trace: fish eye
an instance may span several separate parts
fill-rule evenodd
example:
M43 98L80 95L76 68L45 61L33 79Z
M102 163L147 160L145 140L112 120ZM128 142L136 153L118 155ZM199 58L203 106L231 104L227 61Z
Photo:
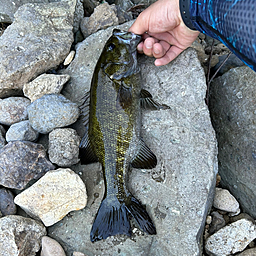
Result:
M112 43L111 42L108 46L108 50L110 50L110 51L114 49L115 47L116 46Z

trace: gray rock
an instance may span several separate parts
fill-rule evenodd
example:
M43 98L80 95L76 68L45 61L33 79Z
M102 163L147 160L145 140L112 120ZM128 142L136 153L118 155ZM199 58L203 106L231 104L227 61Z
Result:
M213 212L211 213L212 219L212 220L209 230L209 235L211 235L216 232L222 228L226 225L225 220L222 215L217 212Z
M79 162L79 150L80 138L75 130L70 128L64 128L62 129L56 129L52 131L49 135L49 158L51 162L56 164L62 167L65 167L70 166Z
M44 226L40 223L36 221L31 219L18 216L11 216L13 215L0 218L0 255L3 256L12 255L12 256L16 255L23 256L34 256L40 250L41 242L41 238L46 234L46 230Z
M8 142L17 140L34 141L38 138L39 133L32 128L28 120L24 121L22 121L18 123L11 125L6 134L6 141Z
M0 149L6 145L6 143L5 136L6 132L3 126L1 124L0 126Z
M111 6L107 3L102 3L104 4L101 4L95 8L93 13L89 18L87 17L83 18L80 25L81 30L85 38L101 29L105 29L111 26L118 25L118 18L116 13Z
M10 215L14 215L16 214L17 208L15 204L14 203L14 199L13 195L11 191L4 188L1 188L0 191L0 210L3 216Z
M62 62L68 54L73 40L73 17L76 0L70 0L65 2L42 4L26 4L20 7L15 14L15 20L4 32L0 39L0 97L11 95L15 92L22 90L23 85L40 74L56 66Z
M205 247L207 253L214 256L224 256L237 253L244 250L250 242L256 238L256 226L252 222L245 219L242 219L224 227L214 234L207 239Z
M64 84L69 80L70 76L68 75L63 75L47 74L43 74L38 77L29 83L25 84L23 88L24 95L28 97L31 101L32 102L46 94L54 94L60 93L62 89Z
M235 254L238 256L255 256L256 254L256 248L251 248L253 249L248 249L244 251L241 253Z
M219 171L221 178L221 184L229 190L239 202L242 209L256 219L256 182L255 184L256 175L255 171L256 167L256 130L255 121L256 115L255 106L256 90L255 92L256 74L248 67L239 67L230 70L222 76L214 80L211 87L210 98L210 109L213 125L216 131L218 142L218 149Z
M152 59L140 56L140 64L142 75L143 87L151 92L157 101L168 105L171 109L160 111L146 111L142 113L143 119L142 134L146 143L158 157L158 166L152 170L132 170L129 179L130 190L146 207L156 226L157 236L150 236L143 234L135 225L131 239L125 236L110 237L106 240L92 244L89 237L92 224L103 195L104 186L98 163L84 166L78 164L72 167L85 181L88 193L88 203L86 208L81 211L72 214L72 218L66 217L60 222L49 228L49 235L65 244L68 256L74 251L79 251L89 255L118 255L118 253L125 255L181 255L186 256L201 255L201 238L208 210L212 203L215 185L215 178L217 170L216 145L215 135L211 125L208 110L204 103L205 89L205 76L194 50L189 49L167 66L155 67ZM89 87L92 74L102 48L110 34L112 29L106 29L89 37L78 46L75 58L66 70L71 76L71 82L64 87L65 94L77 103L82 95ZM119 27L128 28L131 23ZM77 131L83 129L82 125Z
M31 186L15 197L14 202L18 205L30 215L35 218L39 219L43 222L45 226L50 226L59 221L71 211L79 210L85 207L87 202L87 198L86 189L84 184L80 177L70 169L63 169L59 169L47 172L44 176Z
M0 185L6 187L18 189L20 190L24 188L30 180L39 178L46 173L46 172L55 168L51 163L47 160L45 151L42 145L37 144L32 142L22 141L14 141L10 142L1 149L0 150Z
M242 213L240 214L230 218L230 222L234 222L241 219L246 219L250 221L255 223L255 220L249 215L245 213Z
M216 191L213 203L213 206L218 209L226 212L235 213L239 210L239 204L235 198L235 197L231 195L229 191L227 189L217 188L216 187Z
M63 249L59 243L53 239L47 236L44 236L42 239L42 248L40 256L55 256L53 255L60 256L66 256L66 255Z
M10 125L28 119L27 108L29 104L30 106L30 100L24 97L8 97L10 98L0 99L0 122L1 124Z
M33 128L37 131L44 134L48 133L56 128L67 126L73 123L78 119L79 115L79 110L77 105L64 97L63 95L57 94L48 94L34 101L27 109L30 123Z

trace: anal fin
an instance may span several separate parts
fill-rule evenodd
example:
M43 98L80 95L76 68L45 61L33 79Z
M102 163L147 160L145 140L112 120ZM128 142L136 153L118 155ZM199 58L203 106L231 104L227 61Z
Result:
M139 145L139 151L138 153L132 161L131 163L132 167L136 168L145 169L149 169L154 168L157 164L157 159L155 155L149 148L142 140L140 140Z
M79 157L82 165L83 164L88 164L96 162L98 162L98 159L94 152L92 148L88 134L88 128L87 128L79 146Z
M143 89L141 89L140 98L140 103L142 108L145 109L153 110L157 110L164 109L162 110L169 109L170 107L164 104L161 104L152 99L152 95L147 90Z

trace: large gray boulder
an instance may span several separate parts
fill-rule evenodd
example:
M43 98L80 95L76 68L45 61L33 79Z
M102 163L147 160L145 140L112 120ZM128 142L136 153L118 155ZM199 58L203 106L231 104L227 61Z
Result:
M129 180L129 186L131 191L146 207L156 226L157 236L150 236L143 234L137 227L133 227L133 233L131 239L125 236L110 237L106 240L94 243L90 242L90 230L101 201L104 189L104 185L100 164L82 165L78 164L70 168L80 174L86 185L88 193L88 203L86 208L81 211L72 213L72 218L66 217L60 222L49 228L49 235L60 241L70 256L73 251L79 251L89 255L138 255L159 255L163 256L178 255L188 256L195 255L201 255L201 239L206 215L212 203L217 169L217 154L215 134L212 128L208 111L204 102L205 92L205 76L194 50L189 49L169 65L161 67L155 67L152 59L140 56L140 64L142 76L143 87L149 90L157 101L169 105L170 109L158 111L143 111L143 119L142 132L144 140L156 155L158 159L158 166L151 170L132 170ZM75 58L66 71L71 77L70 83L64 87L65 96L78 103L82 94L89 89L91 77L102 48L111 33L112 27L92 35L78 46ZM82 131L84 127L77 124L78 134ZM127 29L131 23L119 27Z
M7 96L22 90L23 85L40 74L50 69L59 65L65 58L68 54L73 40L73 22L76 0L70 0L65 2L41 4L26 4L20 7L16 13L14 22L8 27L0 38L0 97Z
M220 77L215 79L211 87L210 105L210 109L213 125L216 131L218 143L219 172L222 179L221 183L224 187L228 188L239 202L243 210L255 218L256 218L256 165L256 116L255 103L256 93L255 89L256 79L256 73L246 66L232 69Z

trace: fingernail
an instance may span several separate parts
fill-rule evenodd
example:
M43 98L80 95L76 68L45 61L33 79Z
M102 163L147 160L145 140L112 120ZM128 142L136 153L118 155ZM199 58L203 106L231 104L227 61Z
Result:
M137 46L137 51L142 52L143 51L143 47L140 45Z
M156 50L155 48L154 53L158 55L159 53L160 55L160 52L157 48Z
M147 49L151 49L153 46L152 42L147 42L146 44L145 42L145 46Z

